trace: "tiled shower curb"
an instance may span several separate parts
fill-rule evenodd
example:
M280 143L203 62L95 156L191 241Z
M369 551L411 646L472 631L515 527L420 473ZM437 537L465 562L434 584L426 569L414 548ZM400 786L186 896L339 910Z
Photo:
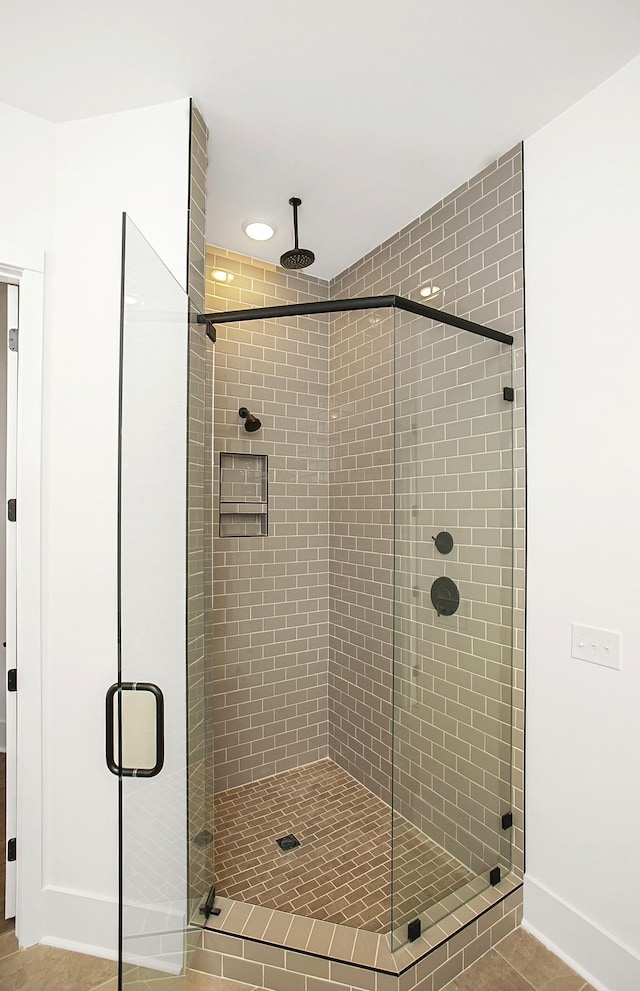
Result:
M505 878L499 885L483 893L425 932L419 939L392 952L389 945L389 937L248 905L221 898L215 903L223 910L214 929L210 924L203 933L202 947L195 952L192 969L277 991L330 991L330 987L363 989L367 991L438 991L521 923L522 882L514 876Z

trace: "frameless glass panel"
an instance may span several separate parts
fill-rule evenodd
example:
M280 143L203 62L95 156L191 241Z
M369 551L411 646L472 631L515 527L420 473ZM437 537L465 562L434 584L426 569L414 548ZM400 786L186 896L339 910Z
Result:
M216 581L216 613L212 639L212 718L216 747L216 880L218 895L238 901L386 934L390 925L390 768L393 496L393 319L389 309L338 313L329 338L327 314L315 319L285 317L218 326L214 472L213 569L223 580ZM218 527L220 498L238 506L244 498L255 507L269 494L269 536L233 536ZM258 347L276 368L264 380L236 372L243 361ZM244 404L263 420L262 430L247 433L237 411ZM268 487L258 460L268 454ZM328 351L335 356L330 389Z
M423 930L510 871L510 829L503 829L502 816L510 812L512 708L512 405L502 391L511 385L511 347L427 319L395 311L395 524L392 928L394 948L408 940L408 925L418 919Z
M187 964L187 928L195 898L203 895L210 872L201 846L194 842L206 820L204 765L202 646L201 626L202 566L197 584L198 542L192 531L199 521L187 516L187 489L199 491L204 446L194 441L197 406L189 386L204 330L191 324L187 296L135 226L125 216L121 359L119 542L119 673L114 695L114 758L120 778L121 926L121 986L143 985L146 980L172 989L181 987Z

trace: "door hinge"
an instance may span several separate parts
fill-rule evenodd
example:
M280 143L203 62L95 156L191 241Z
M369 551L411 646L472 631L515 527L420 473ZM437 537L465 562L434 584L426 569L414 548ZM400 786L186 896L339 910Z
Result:
M513 402L515 393L513 388L506 385L503 389L503 399L509 402Z
M7 670L7 690L10 692L17 692L17 669L13 668Z
M10 838L7 843L7 861L12 862L16 861L16 838Z
M18 352L19 344L19 332L18 328L10 328L8 334L8 342L9 350L13 352Z
M508 812L503 814L501 818L502 829L506 830L510 829L513 825L513 812Z
M11 522L16 522L17 516L17 503L15 498L8 500L8 520Z

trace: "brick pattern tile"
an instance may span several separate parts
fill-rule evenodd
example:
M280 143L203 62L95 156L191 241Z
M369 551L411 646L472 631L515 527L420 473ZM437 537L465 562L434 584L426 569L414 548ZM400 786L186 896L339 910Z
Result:
M314 764L215 795L216 846L216 881L220 895L266 907L375 932L389 932L391 921L391 809L328 758ZM401 925L471 879L469 871L404 819L395 829L394 924ZM297 837L301 846L283 854L275 839L291 833Z

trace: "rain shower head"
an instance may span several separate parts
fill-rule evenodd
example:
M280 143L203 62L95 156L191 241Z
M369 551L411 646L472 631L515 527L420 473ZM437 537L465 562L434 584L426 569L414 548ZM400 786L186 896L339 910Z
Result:
M300 248L298 244L298 226L297 211L302 202L300 198L296 197L291 197L288 202L293 208L293 214L295 246L281 255L280 260L280 264L285 268L292 270L298 270L303 269L311 265L315 260L315 256L313 252L307 249Z
M239 416L245 420L245 430L248 432L254 432L260 429L262 425L260 420L252 414L249 411L246 407L241 407L238 411Z

